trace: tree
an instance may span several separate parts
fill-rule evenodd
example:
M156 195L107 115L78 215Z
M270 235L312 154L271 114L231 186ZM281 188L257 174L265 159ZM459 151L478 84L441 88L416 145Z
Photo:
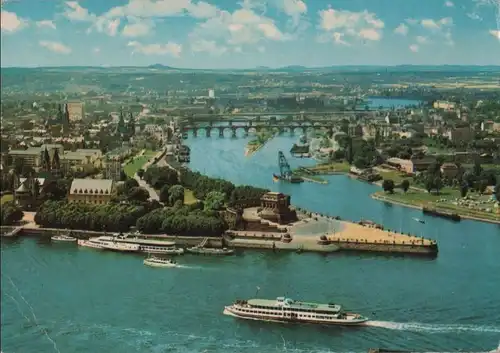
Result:
M160 202L167 203L169 202L169 185L164 185L160 190L159 198Z
M428 193L430 193L432 189L433 189L435 184L434 183L434 179L430 177L427 177L425 180L425 187Z
M174 206L177 201L185 202L184 201L184 187L181 185L175 185L169 188L169 204Z
M145 171L143 171L145 170L141 168L141 170L140 168L137 172L137 176L141 179L143 179Z
M405 193L407 192L410 186L410 183L408 179L404 179L401 183L401 187Z
M441 189L443 185L442 179L440 177L436 177L434 180L434 187L436 190L437 194L439 194Z
M23 212L20 207L13 202L5 202L0 208L0 219L1 225L7 226L8 225L12 225L20 221L23 217Z
M495 195L497 201L500 202L500 181L496 186L494 191Z
M223 209L226 196L225 194L217 191L210 191L206 196L204 203L204 209L208 211L217 211Z
M395 185L393 180L389 179L385 179L382 184L383 190L386 192L393 193Z
M473 175L477 177L479 177L481 174L483 170L479 162L475 162L474 166L473 167Z
M467 183L462 183L460 187L460 191L461 195L462 198L466 197L468 192L468 187Z
M128 195L128 199L131 201L144 202L148 200L149 198L149 191L142 187L134 187L129 190Z

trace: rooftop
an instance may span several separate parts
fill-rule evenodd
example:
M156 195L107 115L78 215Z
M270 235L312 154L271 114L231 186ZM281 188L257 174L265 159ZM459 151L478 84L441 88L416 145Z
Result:
M275 300L261 299L251 299L247 301L249 305L254 306L268 306L270 307L283 306L284 303L289 304L284 306L294 309L308 310L323 311L329 311L333 313L341 310L341 306L336 304L322 304L318 303L306 302L295 301L288 298L284 298L280 297ZM284 300L284 302L279 300L277 299Z
M112 192L113 180L109 179L73 179L70 190L70 194L109 194Z

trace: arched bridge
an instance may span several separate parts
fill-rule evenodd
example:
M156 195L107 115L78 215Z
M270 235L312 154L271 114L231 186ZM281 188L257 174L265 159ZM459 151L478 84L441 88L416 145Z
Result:
M323 123L283 123L279 124L275 123L258 123L249 121L251 122L244 124L239 123L234 125L232 121L225 125L218 125L210 124L206 125L198 124L192 124L182 126L182 132L192 132L194 137L196 137L204 132L205 137L209 137L212 135L212 131L217 131L219 136L220 137L224 137L224 131L231 131L231 137L236 137L238 131L244 131L244 136L248 136L251 133L257 133L263 130L273 130L280 134L287 133L292 135L296 133L305 133L312 130L323 130L330 131L337 127L332 121L327 124Z

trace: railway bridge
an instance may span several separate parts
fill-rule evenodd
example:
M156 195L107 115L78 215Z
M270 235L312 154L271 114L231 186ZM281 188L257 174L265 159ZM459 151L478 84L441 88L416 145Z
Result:
M219 137L224 137L224 131L231 131L231 137L237 137L237 131L244 131L244 136L248 136L251 133L257 133L263 130L273 130L280 134L288 133L292 135L296 133L305 133L312 130L318 130L331 131L338 126L332 121L326 122L307 122L301 123L297 122L293 123L289 122L283 123L266 123L249 121L245 123L235 123L231 121L223 125L211 123L207 124L187 124L182 126L181 130L185 133L192 132L194 137L197 137L200 133L204 133L206 137L210 137L213 131L218 131Z

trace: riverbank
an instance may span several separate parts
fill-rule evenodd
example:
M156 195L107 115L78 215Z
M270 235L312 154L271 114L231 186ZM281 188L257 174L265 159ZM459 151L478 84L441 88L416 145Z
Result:
M257 134L256 138L248 142L247 146L245 148L245 156L248 157L252 155L258 151L260 149L270 140L275 136L275 133L270 131L265 130L258 133Z
M336 221L342 230L326 236L302 235L291 229L292 236L288 237L283 235L266 232L229 231L221 237L197 237L173 236L158 234L141 234L142 238L168 241L180 246L195 246L204 241L207 247L219 248L225 246L229 246L234 248L259 250L264 249L303 252L331 253L338 251L349 251L383 253L436 255L438 251L437 243L431 240L385 230L344 221ZM64 234L68 231L64 229L48 228L2 227L0 232L2 236L12 238L25 236L36 237L49 237L59 234ZM81 230L71 230L72 236L83 239L108 235L111 233ZM309 222L304 218L295 225L300 226ZM315 219L323 216L315 215Z
M448 205L439 204L435 202L427 201L416 198L409 198L403 194L396 192L393 194L388 194L383 191L379 191L371 195L372 198L381 201L405 207L423 210L424 207L429 208L448 213L455 213L464 219L468 219L478 221L496 224L500 224L500 214L496 215L482 212L475 212L469 209L464 209L463 207L459 207ZM413 192L417 192L414 189Z

